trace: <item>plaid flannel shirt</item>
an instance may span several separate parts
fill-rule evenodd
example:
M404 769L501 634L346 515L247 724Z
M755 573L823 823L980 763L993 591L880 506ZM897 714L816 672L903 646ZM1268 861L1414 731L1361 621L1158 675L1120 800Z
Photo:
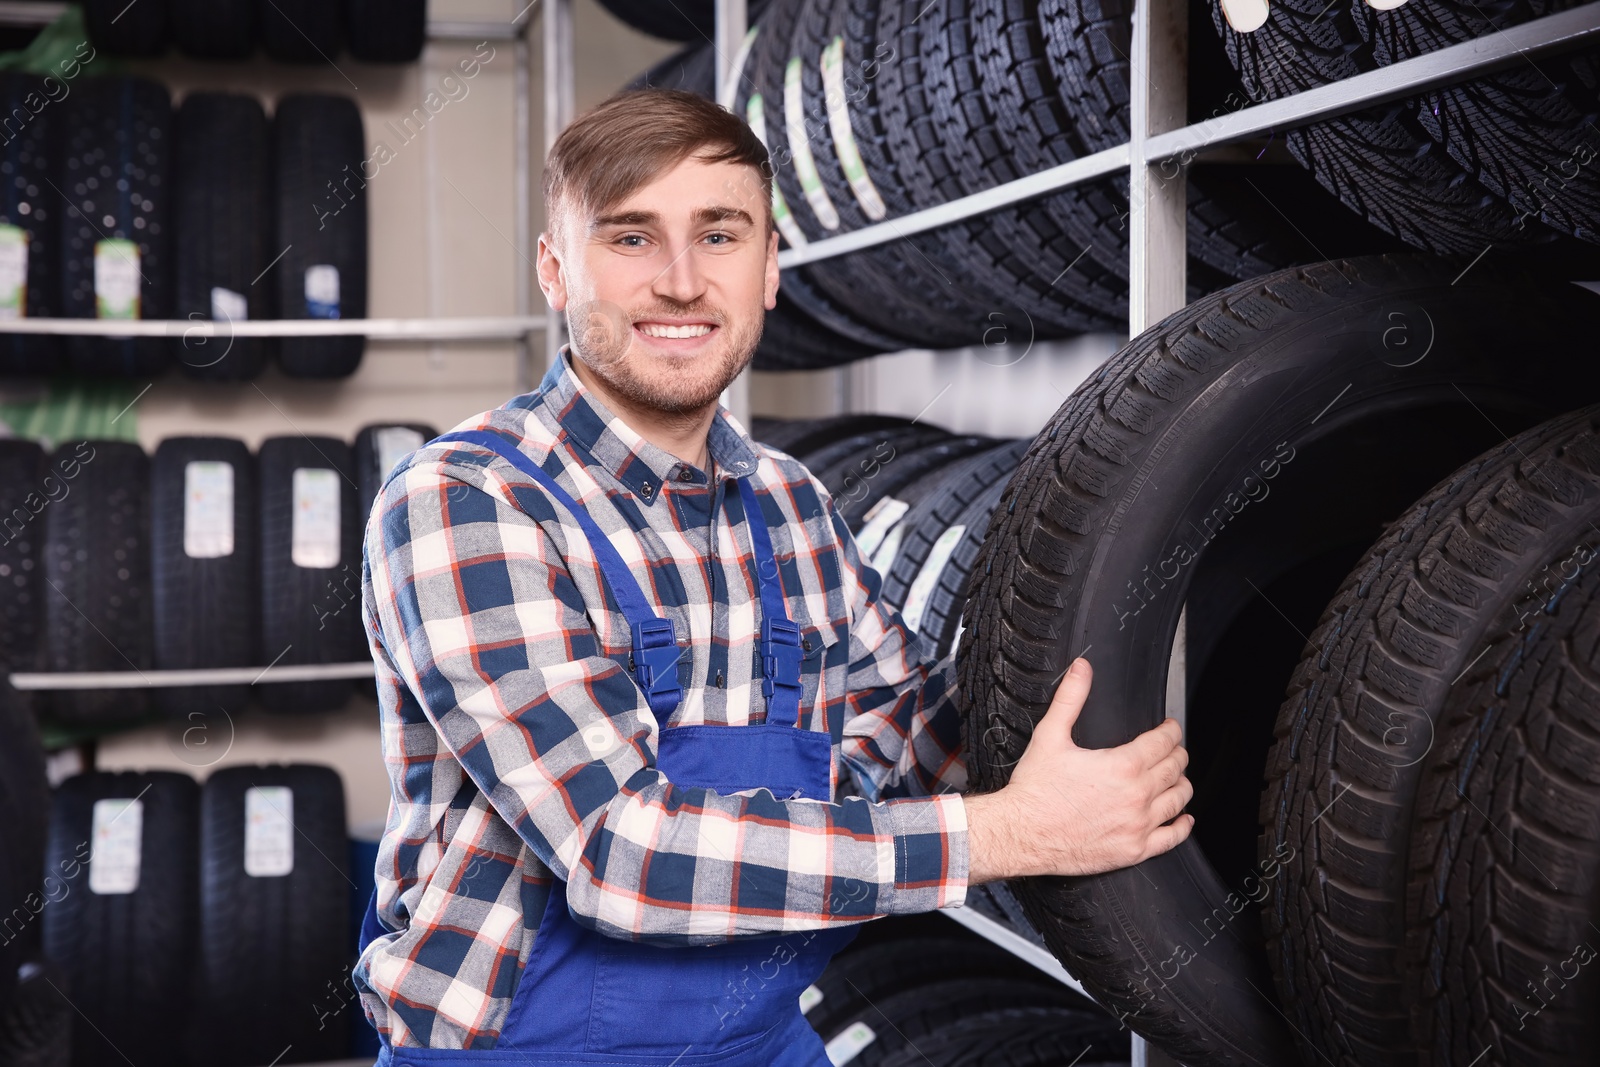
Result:
M950 657L942 661L878 599L880 586L823 486L795 459L753 443L727 411L719 411L708 438L716 479L646 442L584 390L564 358L537 390L456 427L496 431L519 445L585 507L677 630L687 666L682 701L667 724L658 724L624 664L630 634L579 526L524 474L488 451L458 443L423 447L389 478L366 529L363 611L376 668L391 804L376 869L379 918L388 930L363 953L354 974L368 1016L395 1047L493 1048L550 892L564 892L575 920L607 936L684 946L828 927L964 904L967 890L966 775ZM833 803L777 799L766 789L726 795L673 785L654 766L659 726L759 723L765 716L758 663L758 603L749 533L732 476L749 474L785 517L770 530L788 607L807 643L800 725L834 732Z

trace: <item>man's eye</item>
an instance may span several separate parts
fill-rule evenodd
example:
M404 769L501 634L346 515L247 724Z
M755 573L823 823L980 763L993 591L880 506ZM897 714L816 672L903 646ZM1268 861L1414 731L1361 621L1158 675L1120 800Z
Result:
M641 235L634 234L630 235L624 235L618 241L628 247L641 247L646 243L646 239Z
M714 233L707 236L706 240L710 243L720 245L731 243L732 239L731 235L724 233Z

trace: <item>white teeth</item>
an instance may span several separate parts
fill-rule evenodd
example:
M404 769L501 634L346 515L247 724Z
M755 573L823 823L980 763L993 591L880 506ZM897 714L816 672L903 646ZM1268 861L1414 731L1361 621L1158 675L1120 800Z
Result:
M692 338L705 336L711 332L714 327L704 324L699 324L676 326L661 324L639 324L639 329L649 336L661 338Z

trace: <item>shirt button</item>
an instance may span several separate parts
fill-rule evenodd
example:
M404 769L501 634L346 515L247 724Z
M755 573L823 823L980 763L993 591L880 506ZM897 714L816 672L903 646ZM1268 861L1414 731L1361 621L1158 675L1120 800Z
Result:
M695 479L693 473L689 468L685 468L680 471L679 480L683 482L691 482Z
M650 482L646 481L641 483L641 491L646 497L652 494L654 490Z

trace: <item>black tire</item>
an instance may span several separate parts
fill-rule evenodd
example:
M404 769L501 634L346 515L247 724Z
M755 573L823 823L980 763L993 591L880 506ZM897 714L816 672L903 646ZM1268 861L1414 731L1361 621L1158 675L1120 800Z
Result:
M43 593L47 590L40 577L40 560L44 531L41 513L49 507L50 490L61 483L59 474L47 468L44 451L31 441L0 440L0 591L0 670L29 670L35 665ZM49 486L44 482L48 474L52 480Z
M903 451L909 451L947 439L952 435L938 427L924 424L893 426L843 439L811 453L806 460L806 466L836 498L847 477L879 471L884 464L891 462Z
M256 0L168 0L170 7L170 30L174 42L185 55L203 59L241 59L249 57L254 51L258 35Z
M1186 156L1164 163L1157 174L1173 180L1182 172L1187 182L1187 233L1190 259L1221 274L1231 283L1297 264L1337 257L1404 250L1404 245L1390 236L1356 221L1302 167L1189 163ZM1044 40L1028 54L1045 56L1056 91L1053 100L1032 103L1023 115L1043 114L1051 117L1028 123L1036 142L1045 139L1039 127L1059 123L1086 151L1099 151L1129 141L1129 64L1133 6L1126 0L1037 0L1037 16ZM1220 71L1203 67L1195 72L1197 90L1220 100L1213 116L1237 108L1243 97L1218 42L1195 39L1190 50L1214 49ZM996 22L1001 0L982 0L988 19ZM1012 78L1011 93L1024 95L1029 81ZM1219 84L1201 89L1200 77L1212 76ZM997 40L1003 63L1006 36ZM1205 121L1191 103L1193 121Z
M910 426L912 421L896 416L861 414L851 414L816 419L772 420L760 426L757 439L764 444L805 462L810 454L843 439L868 432Z
M993 438L970 435L951 438L912 450L897 451L893 458L878 465L876 469L863 469L843 476L835 501L852 532L859 533L875 507L885 499L896 500L896 495L937 469L995 444Z
M662 3L657 0L600 0L601 6L618 19L639 32L667 40L685 41L712 40L715 35L715 7L712 0L676 0L672 3ZM754 24L767 6L767 0L752 0L747 11L750 22Z
M63 783L55 793L47 869L61 891L42 911L45 952L65 973L73 1005L72 1047L74 1067L98 1067L107 1063L183 1063L175 1048L189 1016L197 920L199 789L189 776L167 772L82 774ZM122 890L131 883L95 873L114 853L104 840L94 838L96 805L115 800L138 800L140 814L139 863L133 891L99 892L104 888ZM127 813L108 809L100 822L118 835L126 829Z
M24 317L55 317L60 314L59 293L60 253L58 211L62 198L50 185L56 181L55 167L59 150L60 130L45 77L8 72L0 75L0 114L7 116L5 142L0 148L0 225L20 229L25 235L25 288L18 311ZM0 374L49 375L61 367L63 346L60 338L46 335L7 334L0 338ZM25 116L19 128L14 116Z
M753 358L752 368L764 371L801 370L838 366L875 354L879 349L845 337L823 326L795 304L786 286L779 290L776 307L765 315L763 334Z
M151 500L153 651L158 670L257 666L258 651L258 494L255 460L243 442L222 438L185 437L164 439L152 459ZM204 721L220 712L225 717L244 709L249 698L248 685L179 687L161 690L156 699L163 713L175 719ZM231 506L219 501L224 493L231 493Z
M933 1062L941 1067L1060 1067L1066 1063L1078 1067L1104 1067L1128 1063L1129 1041L1113 1019L1060 1008L1008 1008L972 1016L936 1030L914 1047L909 1047L884 1061L884 1067L915 1067Z
M884 572L883 600L898 609L904 604L906 595L935 542L946 530L959 522L969 506L984 496L985 491L998 485L1002 489L1016 469L1030 442L1024 439L996 443L983 451L930 474L917 499L900 522L903 535L891 562Z
M70 1002L69 983L64 972L48 960L34 960L23 964L17 974L17 986L12 998L0 1013L0 1061L11 1067L70 1067L72 1060L71 1039L74 1013Z
M638 90L654 88L685 91L715 100L716 52L707 42L696 42L661 61L638 76L626 86L625 90Z
M1287 132L1287 146L1325 188L1374 225L1416 247L1432 251L1475 255L1491 242L1501 247L1540 242L1554 235L1516 224L1512 208L1469 175L1419 124L1413 101L1401 100ZM1243 81L1245 94L1252 101L1271 99L1376 68L1370 43L1363 40L1350 5L1325 6L1318 0L1288 0L1272 4L1267 22L1250 34L1232 31L1217 5L1212 21Z
M173 308L172 267L169 256L171 103L165 86L139 77L83 77L63 104L62 165L58 184L67 201L61 211L61 315L73 318L98 318L96 291L96 246L102 240L128 240L138 247L138 319L169 319ZM161 337L119 338L73 337L66 343L74 374L152 377L161 373L170 361L170 341Z
M139 57L159 56L167 49L168 35L169 0L142 0L130 6L125 0L83 0L82 8L89 38L95 48L116 56Z
M867 1026L870 1041L847 1062L857 1067L875 1067L904 1049L917 1046L927 1036L961 1018L1003 1008L1082 1008L1086 1025L1102 1014L1094 1006L1059 984L999 978L977 979L961 976L897 992L863 1008L830 1032L820 1035L827 1041L859 1024ZM850 1047L855 1047L862 1039L858 1035Z
M1500 615L1468 675L1454 684L1436 728L1437 742L1422 765L1409 856L1405 969L1417 1061L1430 1067L1466 1062L1490 1049L1489 1062L1574 1066L1589 1062L1600 1025L1592 1009L1597 992L1591 924L1600 921L1600 847L1592 830L1600 789L1595 752L1595 716L1600 704L1600 567L1595 566L1595 534L1587 530ZM1532 860L1515 842L1539 849Z
M426 42L427 30L426 0L346 0L345 14L350 55L358 60L380 63L411 63L419 58Z
M265 339L232 336L232 323L271 318L271 287L258 281L277 251L272 249L273 221L267 184L271 175L268 117L254 96L215 92L188 93L177 113L172 175L177 188L174 210L176 314L181 319L223 322L221 337L184 337L174 343L174 358L188 376L209 381L245 381L259 376L268 351Z
M0 967L9 966L8 974L14 974L18 963L36 956L41 945L39 924L31 917L37 913L37 895L44 882L50 806L50 795L45 756L36 719L24 695L12 689L7 678L0 676L0 810L7 823L0 831L0 845L12 884L0 905Z
M1565 234L1600 243L1600 184L1591 165L1597 149L1584 134L1600 116L1600 50L1591 48L1543 57L1536 66L1528 65L1421 93L1415 100L1417 122L1453 159L1494 195L1507 201L1519 218L1536 219ZM1503 0L1490 6L1446 0L1414 9L1380 13L1367 7L1351 9L1366 39L1372 41L1374 63L1383 66L1467 40L1502 32L1511 25L1575 6L1577 0Z
M1005 306L1018 308L1041 334L1123 328L1126 312L1116 312L1095 281L1098 263L1081 272L1067 267L1089 245L1064 238L1040 200L986 214L980 219L943 228L940 233L968 278L986 278L1012 295ZM936 100L936 91L952 59L933 47L929 36L936 32L909 0L889 0L880 4L876 28L880 51L886 45L894 58L885 58L874 86L884 138L897 180L893 183L906 192L916 208L931 208L977 190L960 172L961 138L973 136ZM977 76L966 63L961 76L975 85ZM929 13L936 20L948 17L941 9Z
M830 1037L865 1010L895 994L952 980L955 975L964 979L1001 978L1059 986L1035 969L988 942L953 932L947 935L910 938L848 948L833 959L814 985L821 997L805 1015L815 1031Z
M345 46L345 10L341 3L324 0L268 0L260 9L260 33L263 50L271 58L280 62L303 64L334 63Z
M1600 302L1586 291L1481 262L1462 277L1467 261L1407 256L1350 260L1279 273L1203 299L1135 339L1077 391L1041 433L1011 484L975 565L959 660L972 779L979 790L1002 785L1070 661L1091 647L1095 686L1074 731L1080 745L1117 746L1162 721L1173 632L1184 600L1213 616L1188 628L1190 777L1196 784L1197 835L1137 868L1085 878L1013 882L1033 924L1099 1003L1191 1067L1292 1062L1293 1044L1273 1002L1267 960L1247 909L1279 885L1280 868L1255 868L1249 818L1209 818L1198 789L1210 774L1257 782L1283 689L1299 651L1299 634L1282 662L1258 656L1252 668L1268 695L1257 705L1203 699L1209 665L1235 645L1255 588L1269 592L1327 556L1339 563L1328 586L1313 584L1308 602L1323 605L1352 560L1433 481L1497 439L1600 393L1600 374L1564 356ZM1229 747L1203 741L1236 724L1248 742ZM1503 314L1508 290L1531 304L1513 321ZM1250 863L1236 872L1219 857L1241 847ZM1538 364L1523 367L1503 357L1512 344ZM1534 345L1512 339L1529 328L1551 331Z
M150 585L149 460L137 444L112 441L87 441L62 445L52 456L54 469L61 474L63 496L45 508L42 558L42 627L39 644L41 669L49 671L141 671L152 667ZM48 696L48 709L64 725L116 725L139 721L148 710L148 690L137 688L53 691Z
M357 519L363 528L384 482L402 458L439 435L437 429L424 424L386 424L365 426L357 435L354 448L354 458L359 488Z
M366 191L364 133L361 114L352 98L331 94L296 93L279 99L273 119L277 235L272 255L287 248L274 268L279 316L290 319L323 318L359 319L368 314L368 208ZM361 362L366 338L359 336L282 338L277 355L284 375L300 378L337 378L352 375ZM308 299L309 287L319 299Z
M1441 482L1400 518L1355 567L1313 631L1280 713L1262 801L1262 854L1292 849L1285 892L1265 914L1268 944L1286 1011L1305 1042L1337 1064L1412 1063L1409 1016L1402 996L1408 850L1424 762L1431 754L1446 762L1460 739L1441 732L1437 721L1455 680L1473 666L1500 615L1516 611L1526 590L1589 538L1600 515L1600 410L1590 408L1544 423L1483 454Z
M348 844L343 786L337 772L320 765L224 768L207 779L201 801L200 939L196 1013L198 1046L215 1067L259 1067L293 1046L283 1063L338 1059L348 1053L348 971L354 956L354 934L349 928ZM287 836L279 843L263 835L247 853L247 794L254 789L274 790L256 795L259 809L285 821Z
M361 536L355 500L359 491L349 447L340 440L318 437L277 437L263 441L258 454L262 616L258 654L262 666L352 662L365 653L360 637ZM283 683L264 682L256 688L262 703L269 710L286 713L333 711L343 706L353 691L349 680ZM312 564L333 560L331 565L297 565L293 543L297 509L295 495L296 471L310 470L305 488L328 525L304 530L331 533L333 508L337 508L337 535L319 539L301 551L301 559Z
M951 485L927 519L910 528L892 569L885 579L885 600L891 583L905 590L898 607L917 633L933 643L940 658L948 654L958 642L971 571L1006 483L1029 445L1022 440L1011 447L984 454L988 461L979 471L976 482L969 480ZM938 525L946 514L955 516L948 525Z

